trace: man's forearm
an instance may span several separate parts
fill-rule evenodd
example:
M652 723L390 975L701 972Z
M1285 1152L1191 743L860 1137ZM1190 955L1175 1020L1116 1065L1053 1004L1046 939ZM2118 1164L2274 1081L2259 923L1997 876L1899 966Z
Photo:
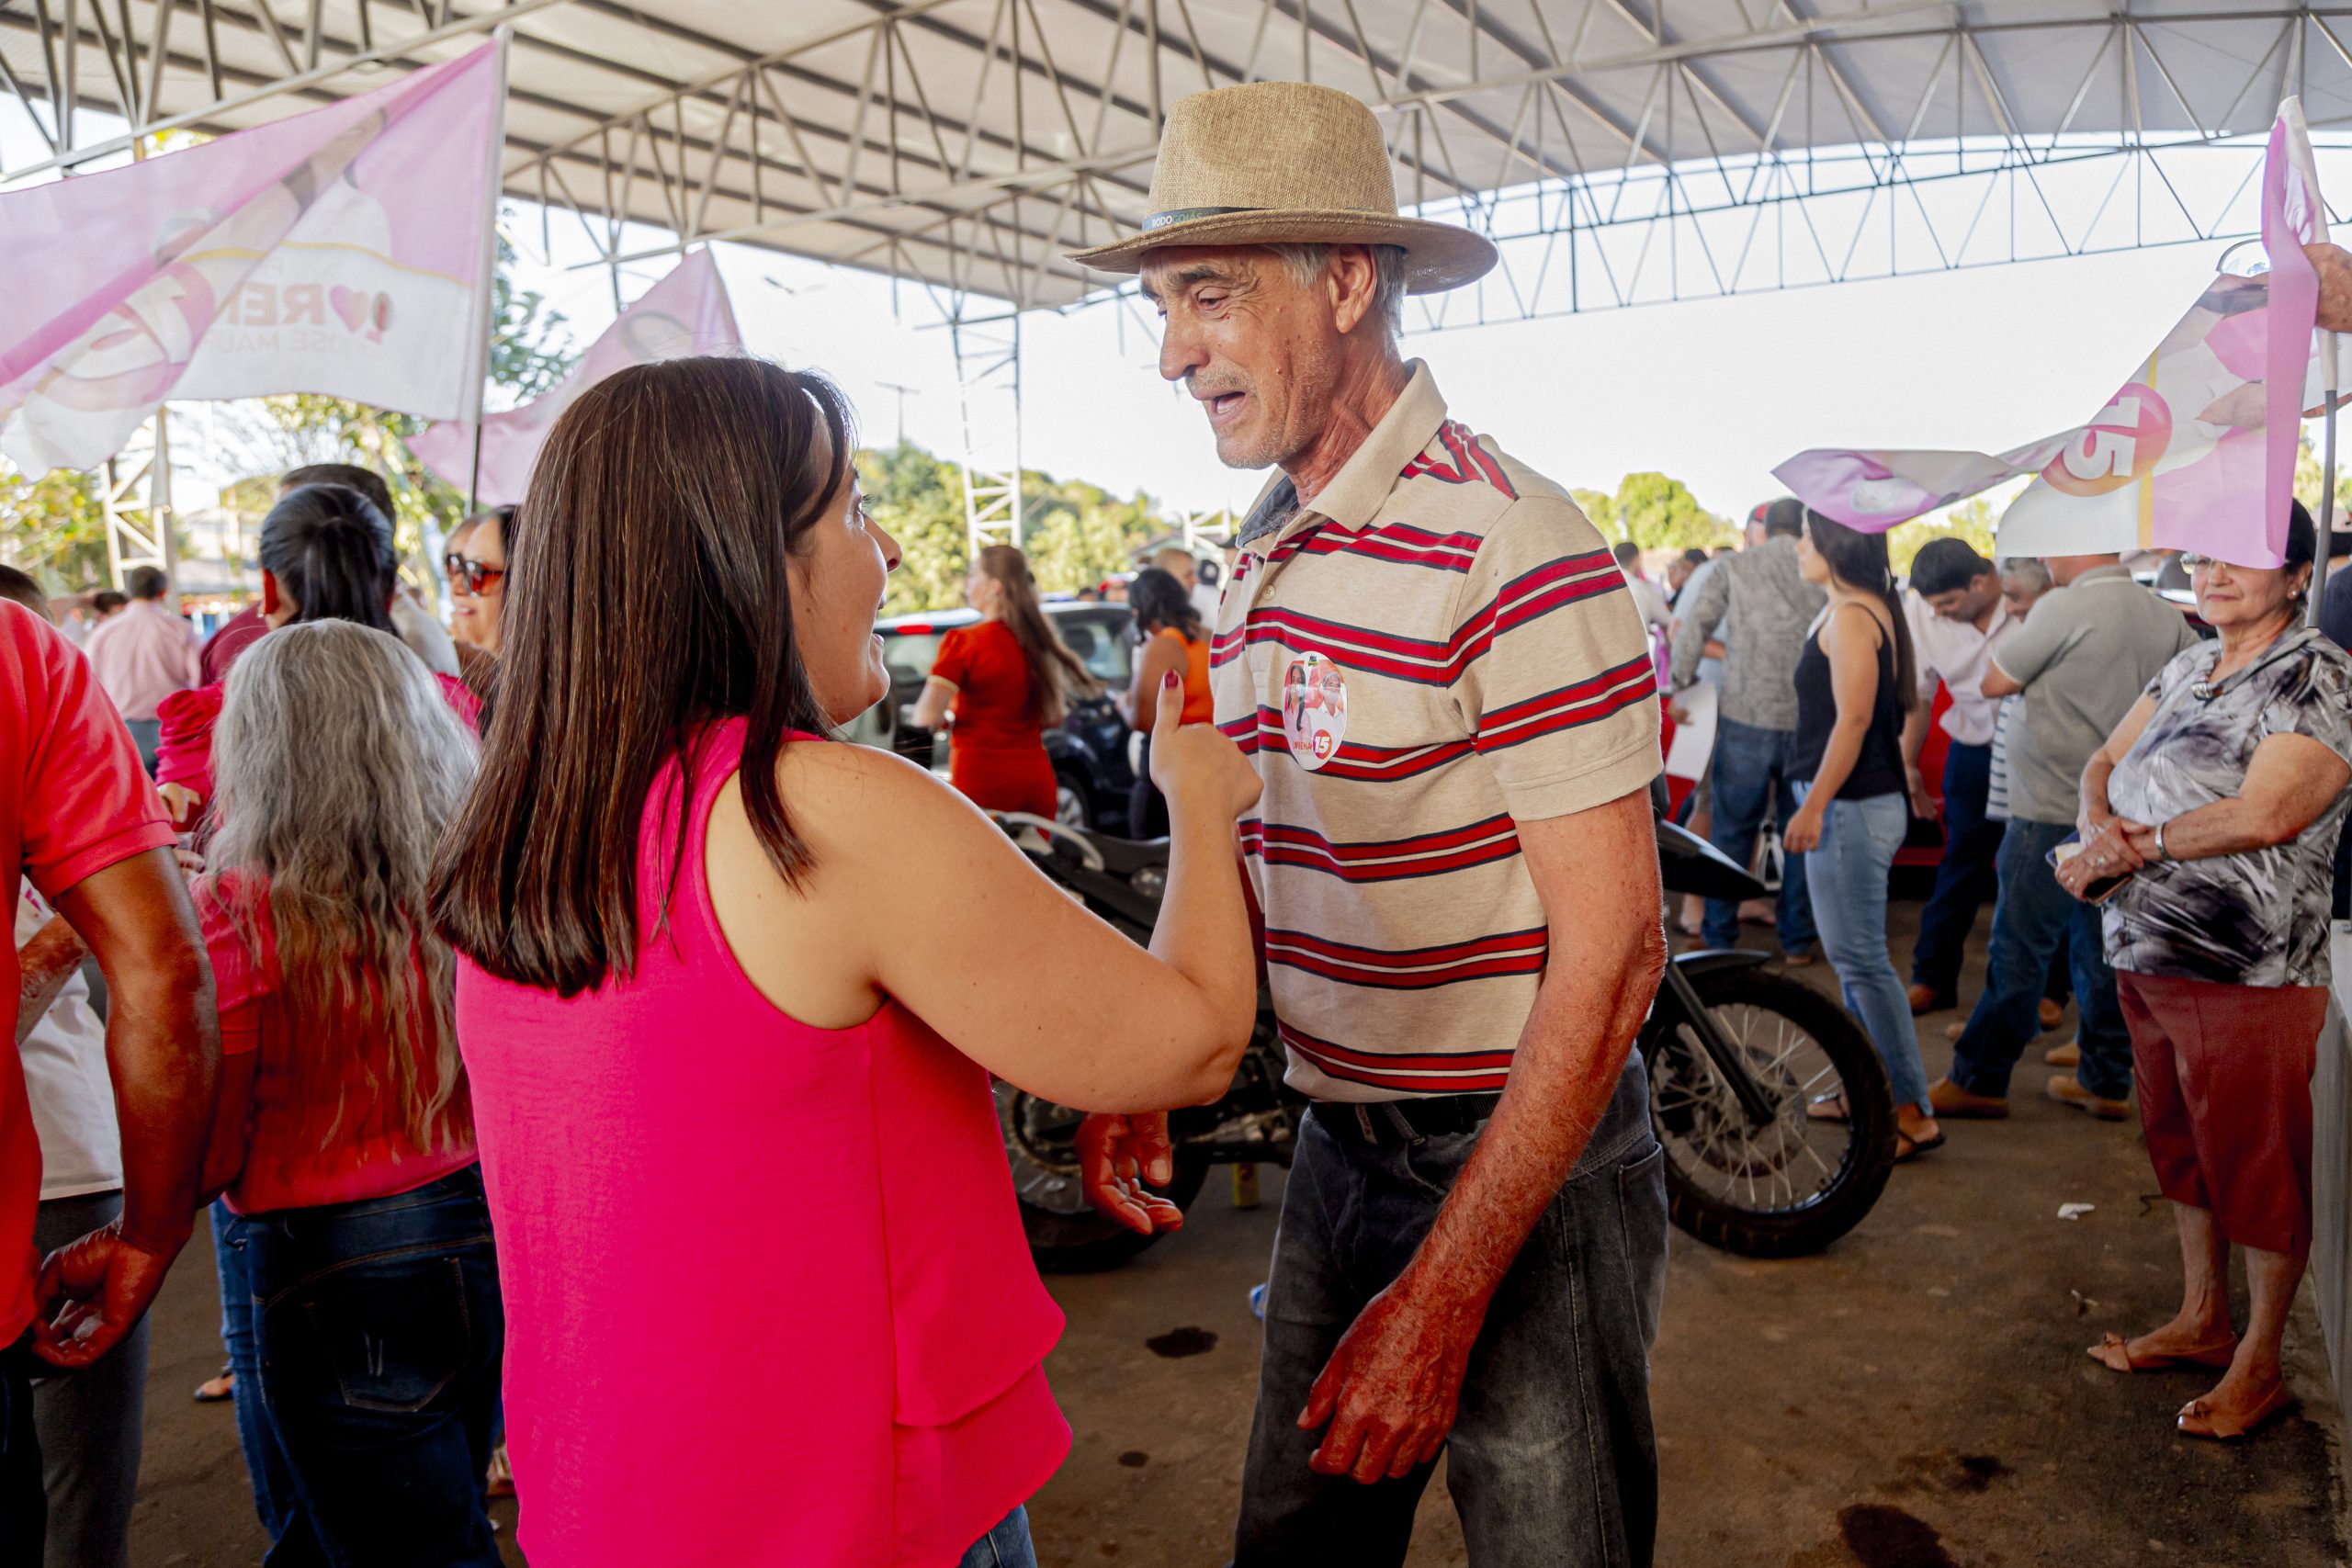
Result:
M54 1001L87 952L70 922L54 915L17 952L21 990L15 1035L20 1047Z
M1902 755L1907 771L1918 771L1929 728L1928 710L1922 706L1914 706L1906 712L1901 734Z
M1519 1043L1504 1095L1408 1269L1418 1283L1442 1293L1464 1309L1482 1314L1533 1227L1581 1156L1611 1100L1628 1053L1650 1008L1667 956L1663 930L1653 917L1610 953L1567 952L1555 930L1552 961Z

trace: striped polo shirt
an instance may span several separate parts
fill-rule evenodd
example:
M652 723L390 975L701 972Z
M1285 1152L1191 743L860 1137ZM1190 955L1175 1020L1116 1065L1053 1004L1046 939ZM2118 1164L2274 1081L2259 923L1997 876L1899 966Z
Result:
M1521 857L1514 822L1564 816L1643 790L1661 767L1656 677L1642 622L1602 537L1562 490L1452 420L1425 365L1413 363L1408 388L1329 486L1305 509L1280 476L1253 508L1221 607L1210 676L1219 727L1250 756L1265 785L1257 815L1241 821L1241 844L1266 928L1266 954L1292 1084L1317 1100L1363 1101L1500 1089L1541 981L1548 943L1545 912Z

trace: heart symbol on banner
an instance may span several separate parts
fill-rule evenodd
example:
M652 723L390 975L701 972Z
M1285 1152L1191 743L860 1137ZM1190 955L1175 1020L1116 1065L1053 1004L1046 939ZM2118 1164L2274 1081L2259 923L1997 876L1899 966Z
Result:
M356 332L369 313L373 301L368 294L338 285L330 291L330 303L347 329Z

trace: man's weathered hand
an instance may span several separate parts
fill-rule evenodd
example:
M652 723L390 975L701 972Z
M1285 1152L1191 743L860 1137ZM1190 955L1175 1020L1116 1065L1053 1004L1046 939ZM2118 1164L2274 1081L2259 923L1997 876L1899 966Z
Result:
M1077 1137L1083 1192L1097 1209L1130 1230L1148 1235L1182 1229L1184 1215L1177 1205L1149 1190L1145 1182L1164 1187L1173 1177L1172 1146L1165 1113L1092 1113L1085 1117Z
M158 1292L178 1247L151 1248L123 1236L118 1224L103 1227L50 1255L41 1267L36 1292L35 1351L43 1359L68 1371L88 1366L114 1347L140 1321Z
M1937 821L1939 818L1938 804L1930 792L1921 771L1917 766L1906 768L1906 787L1913 816L1923 821Z
M1314 1385L1297 1425L1306 1430L1330 1426L1310 1462L1316 1472L1371 1484L1384 1478L1401 1477L1437 1456L1453 1426L1468 1358L1483 1320L1482 1304L1452 1299L1419 1287L1409 1270L1371 1302L1344 1336Z

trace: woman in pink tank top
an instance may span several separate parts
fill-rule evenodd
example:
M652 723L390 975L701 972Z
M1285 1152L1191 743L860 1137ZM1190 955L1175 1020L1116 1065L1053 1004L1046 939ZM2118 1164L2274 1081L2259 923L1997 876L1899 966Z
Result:
M916 1567L1034 1563L1022 1507L1069 1449L1042 1367L1063 1323L1028 1259L992 1106L991 1073L1054 1100L1118 1113L1202 1101L1225 1090L1251 1022L1255 980L1231 830L1257 782L1230 742L1165 706L1154 761L1175 818L1167 919L1147 954L1046 885L989 820L938 781L888 754L820 739L888 694L874 621L898 547L863 512L847 408L830 383L749 358L677 360L628 369L582 393L549 435L526 501L481 777L435 871L435 912L461 957L456 1005L507 1305L506 1420L526 1551L540 1564ZM1174 1212L1130 1177L1102 1196L1166 1222Z

